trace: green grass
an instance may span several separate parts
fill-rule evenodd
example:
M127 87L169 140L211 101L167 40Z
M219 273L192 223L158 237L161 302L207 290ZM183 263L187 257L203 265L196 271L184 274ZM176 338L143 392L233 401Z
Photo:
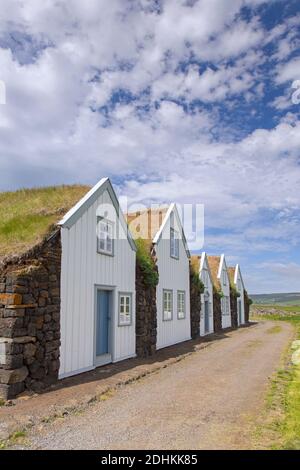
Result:
M11 255L22 253L29 249L39 242L49 233L51 226L59 221L62 217L90 188L86 186L76 185L70 186L63 186L29 189L24 189L13 192L6 192L0 193L0 258Z
M266 426L262 431L263 436L269 433L272 433L272 449L281 449L300 450L300 366L291 364L292 348L288 349L285 367L277 371L275 376L272 381L267 401L267 404L274 417ZM253 320L274 320L280 322L289 322L294 326L296 334L296 339L300 339L300 315L296 314L282 316L274 314L270 315L261 315L252 317Z
M276 334L282 331L282 330L281 326L277 325L278 326L275 326L271 328L268 330L267 331L268 334Z
M158 273L156 269L155 264L150 254L151 244L149 241L139 238L135 241L137 248L137 261L143 274L144 281L145 285L151 287L155 287L158 283L159 278Z
M300 314L300 305L277 305L279 304L273 305L254 304L253 303L253 308L261 309L265 310L269 309L273 309L286 312L299 312Z
M5 450L12 446L20 444L25 444L27 435L25 430L18 430L20 431L16 431L10 435L8 439L0 441L0 450Z

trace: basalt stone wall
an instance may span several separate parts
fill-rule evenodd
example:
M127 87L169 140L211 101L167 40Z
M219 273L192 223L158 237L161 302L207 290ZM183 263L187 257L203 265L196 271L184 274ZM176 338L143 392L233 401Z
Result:
M147 357L152 355L156 352L157 330L157 317L156 294L156 286L149 286L145 281L143 272L137 261L136 268L136 353L138 357Z
M218 332L222 330L222 322L221 303L221 299L219 295L215 292L214 291L213 298L213 305L214 325L214 332Z
M244 290L244 300L245 318L245 323L248 323L249 321L250 304L250 300L248 296L248 294L246 290Z
M238 328L238 321L237 302L237 298L236 293L231 287L230 290L230 300L231 318L231 324L232 328Z
M12 398L26 389L38 391L56 381L58 377L59 365L60 330L60 290L61 250L60 233L59 231L22 257L13 259L2 266L0 273L0 395L6 399Z
M190 311L191 333L191 339L195 339L200 336L200 325L201 305L201 293L198 287L193 284L193 273L190 268Z

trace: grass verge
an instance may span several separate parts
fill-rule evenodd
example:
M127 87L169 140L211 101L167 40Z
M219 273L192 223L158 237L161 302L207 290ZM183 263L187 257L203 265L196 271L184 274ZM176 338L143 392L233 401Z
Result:
M261 425L257 435L258 439L270 443L266 446L271 449L300 450L300 364L292 364L292 358L293 350L291 346L286 353L283 367L273 377L267 399L267 411L268 417L263 425ZM285 321L291 323L295 329L295 339L300 339L300 315L283 315L260 315L250 319L257 320L269 320L281 322Z

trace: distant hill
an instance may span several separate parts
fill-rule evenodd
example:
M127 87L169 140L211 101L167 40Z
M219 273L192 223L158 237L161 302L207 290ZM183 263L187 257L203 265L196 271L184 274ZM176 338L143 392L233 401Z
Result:
M274 293L272 294L254 294L250 295L251 299L252 299L254 304L275 305L300 305L300 293Z

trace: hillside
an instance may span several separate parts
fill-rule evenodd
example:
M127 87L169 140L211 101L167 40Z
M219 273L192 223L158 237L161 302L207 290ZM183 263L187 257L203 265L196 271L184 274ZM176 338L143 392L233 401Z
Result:
M253 294L250 296L253 301L255 304L270 305L300 305L300 293L275 293L271 294Z
M42 240L50 230L52 225L58 222L65 213L80 199L81 199L91 187L80 185L72 185L68 186L63 186L28 189L24 189L13 192L6 192L0 193L0 259L9 256L18 255L26 251Z

